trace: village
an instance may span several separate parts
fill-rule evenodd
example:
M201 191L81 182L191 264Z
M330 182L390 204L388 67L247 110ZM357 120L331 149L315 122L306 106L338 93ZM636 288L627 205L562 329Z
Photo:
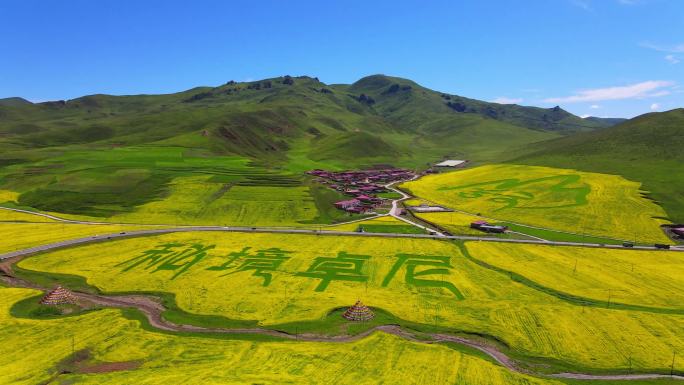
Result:
M326 185L331 189L338 191L350 197L350 199L342 200L334 203L335 207L346 212L354 214L362 214L374 210L390 199L379 197L378 194L385 193L389 191L386 186L394 182L415 178L418 175L408 169L392 168L379 169L335 172L318 169L307 172L308 174L316 177L316 182Z

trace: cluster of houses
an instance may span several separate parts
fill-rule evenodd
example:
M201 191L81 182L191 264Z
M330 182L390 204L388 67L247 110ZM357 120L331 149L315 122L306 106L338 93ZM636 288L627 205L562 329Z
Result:
M326 185L330 188L338 191L350 197L350 199L339 201L334 203L335 207L346 212L360 214L371 210L383 203L384 199L377 196L376 194L388 191L384 185L394 182L413 178L415 175L412 171L404 169L389 168L387 169L380 169L336 172L317 169L306 173L316 177L318 182Z

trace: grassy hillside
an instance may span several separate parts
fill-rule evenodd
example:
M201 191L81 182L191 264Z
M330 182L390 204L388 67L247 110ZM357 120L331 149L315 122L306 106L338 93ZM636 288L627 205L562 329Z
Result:
M381 155L396 157L396 146L403 151L400 158L414 164L424 159L413 159L411 148L418 139L434 154L445 155L455 151L477 159L480 151L458 141L444 143L443 138L451 136L461 137L467 129L508 133L514 145L552 138L551 131L566 132L604 127L607 123L585 121L562 110L502 105L461 98L468 103L463 112L449 103L457 98L424 88L408 80L377 75L362 79L351 85L327 85L314 78L288 76L246 83L229 82L219 87L200 87L175 94L118 96L92 95L71 100L32 104L17 98L3 99L0 105L0 144L5 162L28 157L20 150L72 145L123 146L159 143L206 149L216 154L231 154L285 163L286 155L294 143L305 141L314 149L323 138L333 143L336 137L344 141L350 136L343 133L360 132L381 136L391 145L375 149L366 156L372 158ZM491 144L496 152L502 153L505 146L485 136L478 139L481 145Z
M3 99L0 105L0 188L18 194L16 204L29 208L79 215L106 217L132 211L145 204L169 197L173 181L181 177L213 175L212 182L250 185L255 178L259 186L272 187L306 185L301 172L313 168L345 169L384 164L416 168L448 156L483 162L505 159L515 148L558 137L560 133L572 131L578 117L545 128L519 119L511 111L523 111L530 116L537 114L540 109L472 101L472 110L455 112L445 95L422 87L408 80L377 75L365 78L351 85L326 85L315 78L287 76L245 83L228 82L218 87L200 87L173 94L159 95L91 95L71 100L32 104L19 98ZM487 106L504 112L495 116L478 110Z
M507 104L491 103L433 91L423 87L409 80L381 75L375 75L361 79L346 89L358 96L366 94L366 101L370 96L372 105L381 114L400 125L408 127L417 127L429 122L437 116L443 117L466 116L475 116L483 119L494 120L537 130L567 133L588 131L613 125L614 121L598 119L582 119L558 107L548 109Z
M531 145L531 153L518 157L515 162L534 165L545 165L621 175L629 179L643 183L643 189L667 211L669 219L675 222L684 222L684 174L682 167L684 160L684 109L677 109L666 112L646 114L605 130L571 136Z
M20 97L10 97L8 98L0 98L0 106L19 106L24 105L31 104L31 102L27 100Z

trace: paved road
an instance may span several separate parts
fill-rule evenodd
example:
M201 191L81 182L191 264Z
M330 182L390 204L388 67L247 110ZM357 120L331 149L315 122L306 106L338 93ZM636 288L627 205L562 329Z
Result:
M575 246L629 250L654 250L654 247L638 246L631 248L626 248L616 245L604 245L585 243L561 242L555 242L528 240L489 238L469 236L452 236L417 234L373 233L366 233L301 229L282 229L251 227L190 226L181 227L130 231L118 233L106 234L61 241L0 254L0 260L23 255L33 254L45 251L79 245L124 238L182 232L206 231L252 233L297 234L324 236L382 237L387 238L402 238L476 241L510 243L527 244L538 244L562 246ZM682 249L672 249L668 251L684 252Z
M392 207L389 213L389 215L399 220L429 232L433 233L438 236L443 237L446 235L435 229L431 228L410 220L400 215L401 211L399 204L404 201L413 198L413 197L398 189L394 187L395 184L400 183L407 182L405 181L399 181L397 182L393 182L385 185L385 189L386 188L402 195L401 199L396 199L392 201ZM406 181L418 179L418 175L414 177Z

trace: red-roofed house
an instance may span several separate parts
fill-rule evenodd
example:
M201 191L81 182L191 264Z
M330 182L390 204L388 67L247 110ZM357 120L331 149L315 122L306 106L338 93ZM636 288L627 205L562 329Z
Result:
M353 208L362 206L362 202L360 200L356 199L353 199L349 200L339 201L334 204L336 208L344 210L347 210Z

